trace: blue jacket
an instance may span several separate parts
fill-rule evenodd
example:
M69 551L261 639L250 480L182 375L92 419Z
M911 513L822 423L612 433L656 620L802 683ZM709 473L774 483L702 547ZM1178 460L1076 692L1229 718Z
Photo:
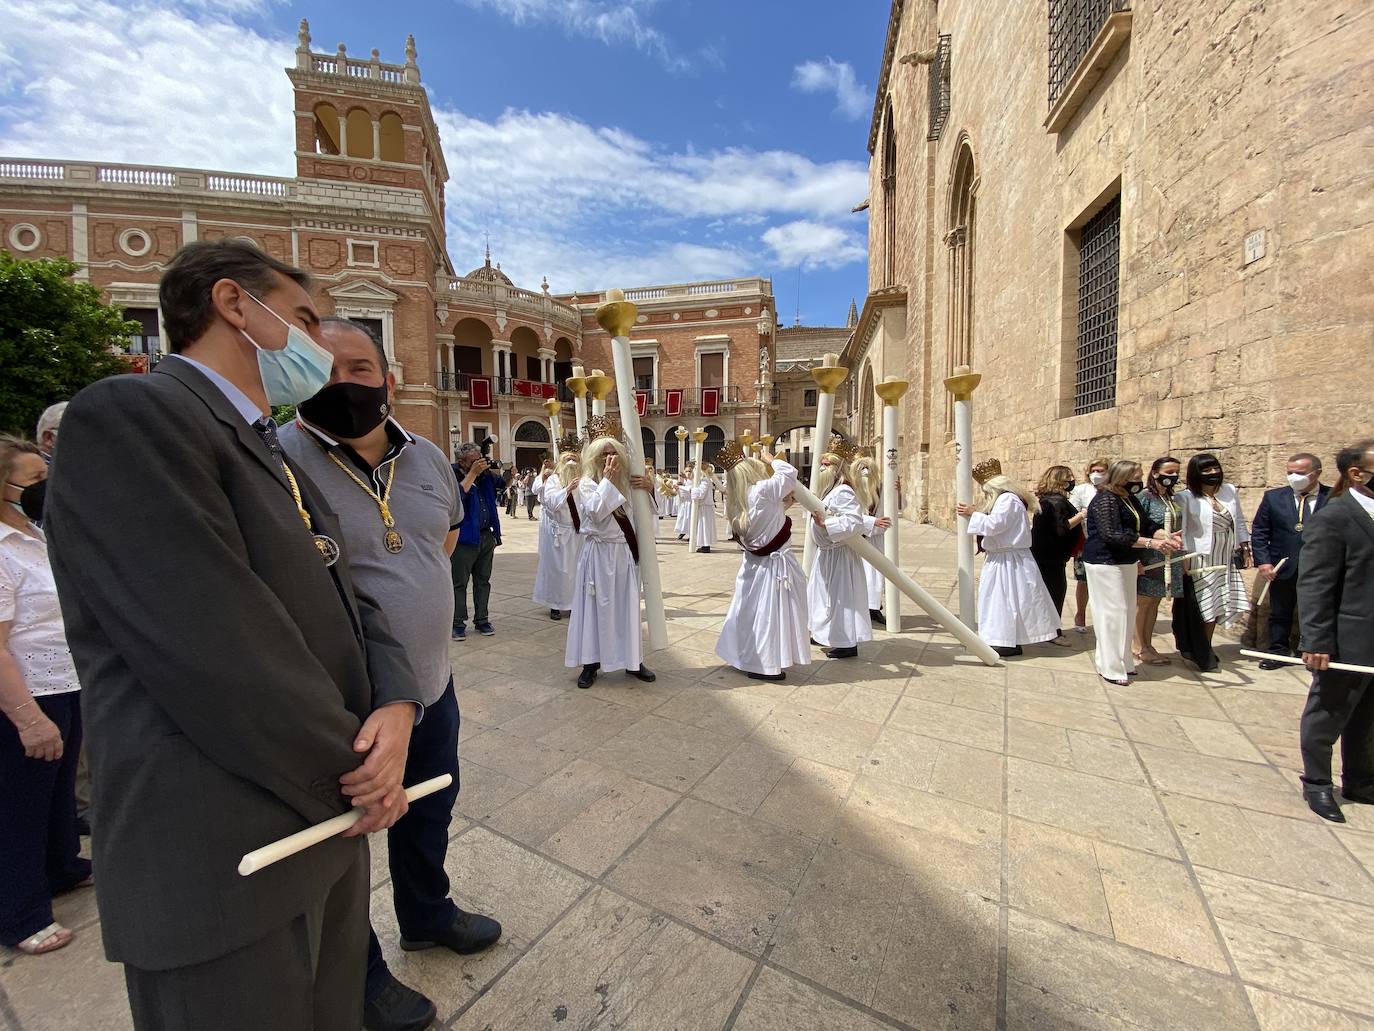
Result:
M1288 559L1278 574L1279 579L1288 580L1297 576L1303 535L1297 528L1297 508L1292 490L1287 486L1266 490L1251 526L1251 543L1253 560L1256 566L1268 564L1275 565L1282 559ZM1307 501L1306 519L1310 521L1312 515L1326 505L1330 492L1329 486L1321 485L1317 497Z
M459 545L476 546L480 543L480 509L485 506L489 515L492 531L498 544L502 543L494 477L488 470L477 477L470 492L461 487L466 474L454 463L452 469L461 494L464 512L462 521L459 526L459 536L458 541Z

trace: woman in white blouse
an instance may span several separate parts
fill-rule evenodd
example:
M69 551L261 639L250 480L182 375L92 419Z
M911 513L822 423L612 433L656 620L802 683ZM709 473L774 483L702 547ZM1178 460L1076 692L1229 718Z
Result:
M78 680L68 647L43 535L33 523L40 518L48 467L36 444L0 436L0 473L4 502L0 507L0 705L6 718L0 721L0 896L0 943L34 955L56 950L71 942L72 932L53 920L52 896L90 883L91 863L80 856L74 788L81 733Z
M1181 511L1181 525L1184 553L1194 555L1186 564L1187 573L1181 604L1175 602L1173 626L1179 652L1203 671L1216 668L1218 661L1211 644L1217 622L1227 626L1240 620L1251 608L1240 569L1250 567L1250 535L1236 488L1225 481L1222 465L1214 454L1198 454L1189 459L1186 472L1187 489L1175 495Z

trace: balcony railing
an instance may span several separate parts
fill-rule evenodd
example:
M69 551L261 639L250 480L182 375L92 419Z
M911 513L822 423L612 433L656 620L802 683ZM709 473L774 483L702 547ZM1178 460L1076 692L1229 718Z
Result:
M564 383L548 384L530 380L484 376L491 381L493 395L498 396L525 398L541 403L550 397L568 404L574 403L574 396ZM471 379L476 374L464 373L438 372L436 384L441 391L469 393ZM700 412L702 388L681 388L683 392L683 413ZM719 387L721 408L742 404L742 388L738 385ZM662 409L666 401L666 387L649 391L648 407L651 412ZM616 395L612 394L608 400L608 408L615 410L618 406Z
M650 302L676 299L699 298L726 294L755 292L767 295L771 293L769 281L759 278L705 281L691 283L675 284L629 289L624 292L626 300L637 302Z
M0 158L0 180L40 182L46 185L59 184L75 188L105 187L183 193L196 190L222 194L245 194L260 197L288 198L294 194L294 179L164 166L79 162L69 162Z
M443 275L439 275L436 285L438 303L478 304L484 307L495 306L506 309L533 312L569 330L575 330L580 324L580 314L575 308L544 293L507 285L503 283Z

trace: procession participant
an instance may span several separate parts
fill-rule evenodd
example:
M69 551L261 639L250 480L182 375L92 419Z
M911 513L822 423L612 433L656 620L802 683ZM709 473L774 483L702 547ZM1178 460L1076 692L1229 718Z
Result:
M1161 600L1167 595L1173 599L1183 598L1184 563L1171 560L1172 566L1166 579L1164 566L1141 572L1137 579L1137 602L1134 656L1137 661L1156 666L1170 665L1172 660L1159 654L1152 644ZM1152 523L1172 532L1181 528L1181 509L1174 496L1174 489L1179 479L1181 463L1171 455L1154 459L1146 483L1146 488L1135 498Z
M1074 488L1074 473L1068 466L1054 465L1045 470L1038 482L1035 493L1039 500L1039 507L1032 515L1031 538L1031 553L1062 624L1062 611L1067 592L1066 564L1082 541L1081 524L1086 517L1086 511L1078 512L1068 498L1068 492ZM1057 641L1067 644L1060 636Z
M1172 627L1178 652L1202 671L1214 670L1220 664L1211 642L1218 622L1231 626L1251 609L1241 570L1250 566L1250 536L1235 486L1225 482L1223 468L1215 455L1199 454L1189 459L1186 475L1187 489L1179 493L1183 551L1198 557L1189 561L1182 600L1173 606Z
M1031 511L1039 509L1039 499L1003 474L1000 463L996 458L979 463L972 471L973 478L980 486L985 497L980 508L961 503L956 506L957 515L968 518L968 533L981 537L981 549L986 556L979 583L978 635L1004 658L1022 654L1022 645L1053 641L1060 633L1060 618L1031 553Z
M864 516L851 481L850 463L857 454L857 446L839 433L833 433L827 451L820 458L820 469L815 492L825 505L826 517L814 512L809 532L815 537L816 561L808 581L809 626L812 642L822 647L829 658L857 658L859 643L873 640L867 602L868 596L863 561L844 541L864 530ZM891 523L885 519L879 519L884 528Z
M679 507L676 518L675 531L679 540L687 539L690 535L691 513L691 494L694 463L688 462L679 477L677 498L678 496Z
M698 553L709 553L716 538L715 517L715 494L717 486L714 476L715 466L708 462L703 462L701 479L692 487L692 499L697 502L696 525L696 549Z
M804 573L789 548L792 526L783 502L796 482L797 469L764 450L761 459L745 457L741 446L733 440L726 443L717 455L727 479L728 518L744 552L733 595L716 649L717 656L755 680L784 681L787 666L810 664L810 650Z
M402 773L421 694L411 665L377 605L354 585L338 521L314 483L281 451L269 406L300 403L329 381L333 356L318 343L319 321L304 273L236 240L188 243L171 259L160 284L159 305L173 353L148 374L101 379L74 397L62 422L63 457L53 465L44 517L69 643L80 676L92 774L96 888L107 957L123 965L134 1025L138 1030L267 1031L361 1026L370 876L364 835L391 825L406 812ZM366 815L348 831L245 879L236 873L238 858L252 849L346 812L351 804ZM128 534L134 525L156 526L156 534Z
M483 915L466 913L451 901L445 864L453 806L458 794L458 709L448 648L454 601L449 564L463 514L458 488L444 454L431 442L411 435L393 419L395 384L380 337L364 325L334 316L321 319L321 343L335 356L328 386L298 406L296 420L280 429L281 447L319 488L339 520L348 548L349 571L355 583L385 610L415 672L425 715L412 732L405 768L405 782L413 785L447 773L453 777L451 786L416 802L386 833L392 895L404 950L439 943L462 955L481 951L500 939L501 925ZM367 1031L422 1031L435 1017L434 1003L390 974L374 928L370 934L363 1024Z
M1268 653L1289 656L1293 621L1297 600L1297 585L1304 526L1327 502L1331 490L1320 482L1322 468L1321 459L1309 453L1299 452L1287 461L1287 485L1265 492L1252 524L1253 557L1259 574L1269 585ZM1285 665L1272 659L1261 659L1258 667L1268 671L1281 668Z
M1098 491L1106 484L1108 471L1111 461L1104 457L1096 457L1089 461L1084 470L1084 482L1077 484L1069 494L1070 503L1086 518L1087 509ZM1084 561L1081 556L1082 546L1080 543L1078 556L1074 558L1074 576L1076 581L1075 598L1075 612L1073 628L1077 633L1083 634L1087 632L1086 615L1089 598L1089 587ZM1086 527L1082 535L1086 541Z
M537 569L532 599L536 604L549 607L551 620L561 620L564 613L572 609L576 591L576 570L582 543L578 530L580 519L576 509L575 490L580 469L581 440L574 434L567 434L557 442L558 458L557 465L547 461L534 487L540 498L541 512Z
M657 676L642 664L639 555L629 495L630 489L650 490L648 477L629 475L627 454L618 419L592 415L586 426L589 440L582 453L582 470L575 494L583 543L576 567L577 590L570 615L564 665L583 668L576 686L590 689L599 672L624 670L643 682L653 682Z
M854 489L864 516L864 535L874 547L881 551L886 529L877 525L879 520L883 485L881 468L876 460L867 456L861 456L853 463ZM875 625L886 626L886 621L882 611L883 598L887 581L881 573L865 560L864 569L868 595L868 605L871 622Z
M1320 514L1305 526L1298 586L1302 657L1313 677L1300 725L1304 796L1311 810L1333 823L1346 820L1335 800L1332 779L1332 750L1339 737L1342 756L1342 796L1346 802L1374 804L1374 675L1329 669L1331 661L1374 667L1374 526L1374 437L1340 450L1336 458L1340 479Z
M654 519L654 533L656 540L661 534L660 522L666 507L665 500L662 493L660 478L652 465L646 463L644 474L651 483L650 498Z

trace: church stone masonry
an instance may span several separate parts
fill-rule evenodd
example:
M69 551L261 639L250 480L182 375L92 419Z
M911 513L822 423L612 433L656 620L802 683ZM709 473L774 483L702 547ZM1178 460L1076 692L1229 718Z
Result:
M1078 468L1096 453L1140 459L1215 451L1253 509L1260 487L1280 481L1290 452L1313 449L1330 464L1335 449L1371 432L1367 368L1373 355L1374 169L1367 158L1374 122L1374 19L1364 4L1310 0L1245 5L1212 0L1176 5L1150 0L1060 0L991 4L968 0L897 0L892 5L870 132L869 293L841 363L851 367L850 423L867 442L876 439L868 383L890 374L912 381L903 412L901 449L910 515L952 525L954 457L950 403L942 381L961 363L984 376L974 398L974 447L979 457L999 457L1013 476L1031 483L1050 463Z

